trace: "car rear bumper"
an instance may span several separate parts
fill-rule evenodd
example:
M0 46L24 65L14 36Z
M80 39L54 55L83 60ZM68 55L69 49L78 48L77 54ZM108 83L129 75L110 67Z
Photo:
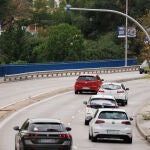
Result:
M96 86L92 86L88 87L90 86L85 87L81 86L76 86L75 89L75 91L86 91L84 92L89 91L96 91L97 92L98 91L98 87Z
M106 134L100 134L96 135L96 138L104 138L111 139L109 138L114 139L121 139L132 138L132 135L120 135L116 134L118 135Z
M116 99L117 103L126 103L128 101L125 99Z
M42 144L38 145L40 144L36 145L34 144L32 145L25 145L24 148L28 150L61 150L59 149L64 150L71 150L71 146L67 145L46 145L48 144L40 145Z
M61 144L56 144L58 143L54 144L47 144L49 143L44 144L40 144L30 143L31 144L24 143L24 148L28 150L61 150L59 149L64 150L71 150L72 143L71 142L71 141L67 141Z

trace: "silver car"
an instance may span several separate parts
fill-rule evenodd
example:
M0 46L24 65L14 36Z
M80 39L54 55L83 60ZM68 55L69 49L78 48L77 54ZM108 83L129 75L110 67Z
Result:
M82 103L86 105L85 112L85 125L89 125L89 123L92 115L93 117L97 109L102 108L118 108L118 105L114 97L109 95L94 95L90 96L90 97L88 101L85 101Z
M97 93L97 94L104 95L110 95L114 96L117 102L118 103L122 105L123 106L127 105L128 103L128 92L129 88L126 88L124 84L123 83L111 82L107 82L103 83L100 87L98 92Z

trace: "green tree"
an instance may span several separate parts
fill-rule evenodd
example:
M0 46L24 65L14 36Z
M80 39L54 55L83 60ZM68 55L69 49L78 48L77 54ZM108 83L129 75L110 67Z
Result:
M0 21L4 20L7 16L8 15L9 7L10 0L0 0Z
M50 27L48 41L39 46L34 49L33 54L35 56L36 56L38 62L45 62L70 61L81 60L84 49L83 41L84 41L83 37L81 33L76 27L68 25L69 24L58 24L60 25Z
M13 63L19 60L26 61L25 57L22 56L28 56L27 53L25 46L26 44L26 40L29 38L27 33L24 29L23 31L20 24L11 24L7 29L0 37L0 48L1 52L0 61L2 63Z
M113 33L109 33L105 35L99 37L97 41L88 40L86 43L86 49L87 49L86 53L86 57L88 60L92 60L109 59L114 59L123 58L124 56L124 48L122 44L117 41L119 43L116 43L116 39L115 41L116 35Z

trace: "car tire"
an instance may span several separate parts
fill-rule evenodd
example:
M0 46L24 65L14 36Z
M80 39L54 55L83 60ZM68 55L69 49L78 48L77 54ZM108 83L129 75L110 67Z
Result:
M131 137L125 139L125 143L133 144L132 143L132 137L130 138Z
M95 136L94 138L92 134L91 139L92 142L97 142L97 138Z
M89 125L89 121L85 120L85 124L84 122L85 125Z
M89 140L91 140L91 136L89 132Z
M75 91L75 94L78 94L78 91Z
M124 101L122 101L121 105L124 106L126 105L126 102Z

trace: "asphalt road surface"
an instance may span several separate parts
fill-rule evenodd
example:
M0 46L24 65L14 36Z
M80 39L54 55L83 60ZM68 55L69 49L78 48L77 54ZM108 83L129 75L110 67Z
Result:
M116 141L101 141L94 143L88 140L88 126L84 126L84 114L85 106L82 102L86 100L91 96L88 94L83 94L75 95L73 91L62 94L59 94L55 96L46 99L35 104L33 104L23 109L17 111L7 118L0 123L0 150L14 150L14 136L16 132L12 128L16 125L20 125L28 118L35 118L39 117L50 118L57 118L63 120L64 123L72 128L71 132L73 136L73 150L96 150L100 149L111 150L128 150L126 149L135 150L150 150L150 144L140 135L135 126L135 122L133 121L133 144L126 144L122 142ZM150 91L149 93L150 85L150 80L136 80L132 81L128 81L123 83L129 88L129 99L128 106L122 107L128 112L129 116L133 117L137 114L140 107L149 100L150 96ZM69 87L72 82L71 80L70 83L66 83Z

